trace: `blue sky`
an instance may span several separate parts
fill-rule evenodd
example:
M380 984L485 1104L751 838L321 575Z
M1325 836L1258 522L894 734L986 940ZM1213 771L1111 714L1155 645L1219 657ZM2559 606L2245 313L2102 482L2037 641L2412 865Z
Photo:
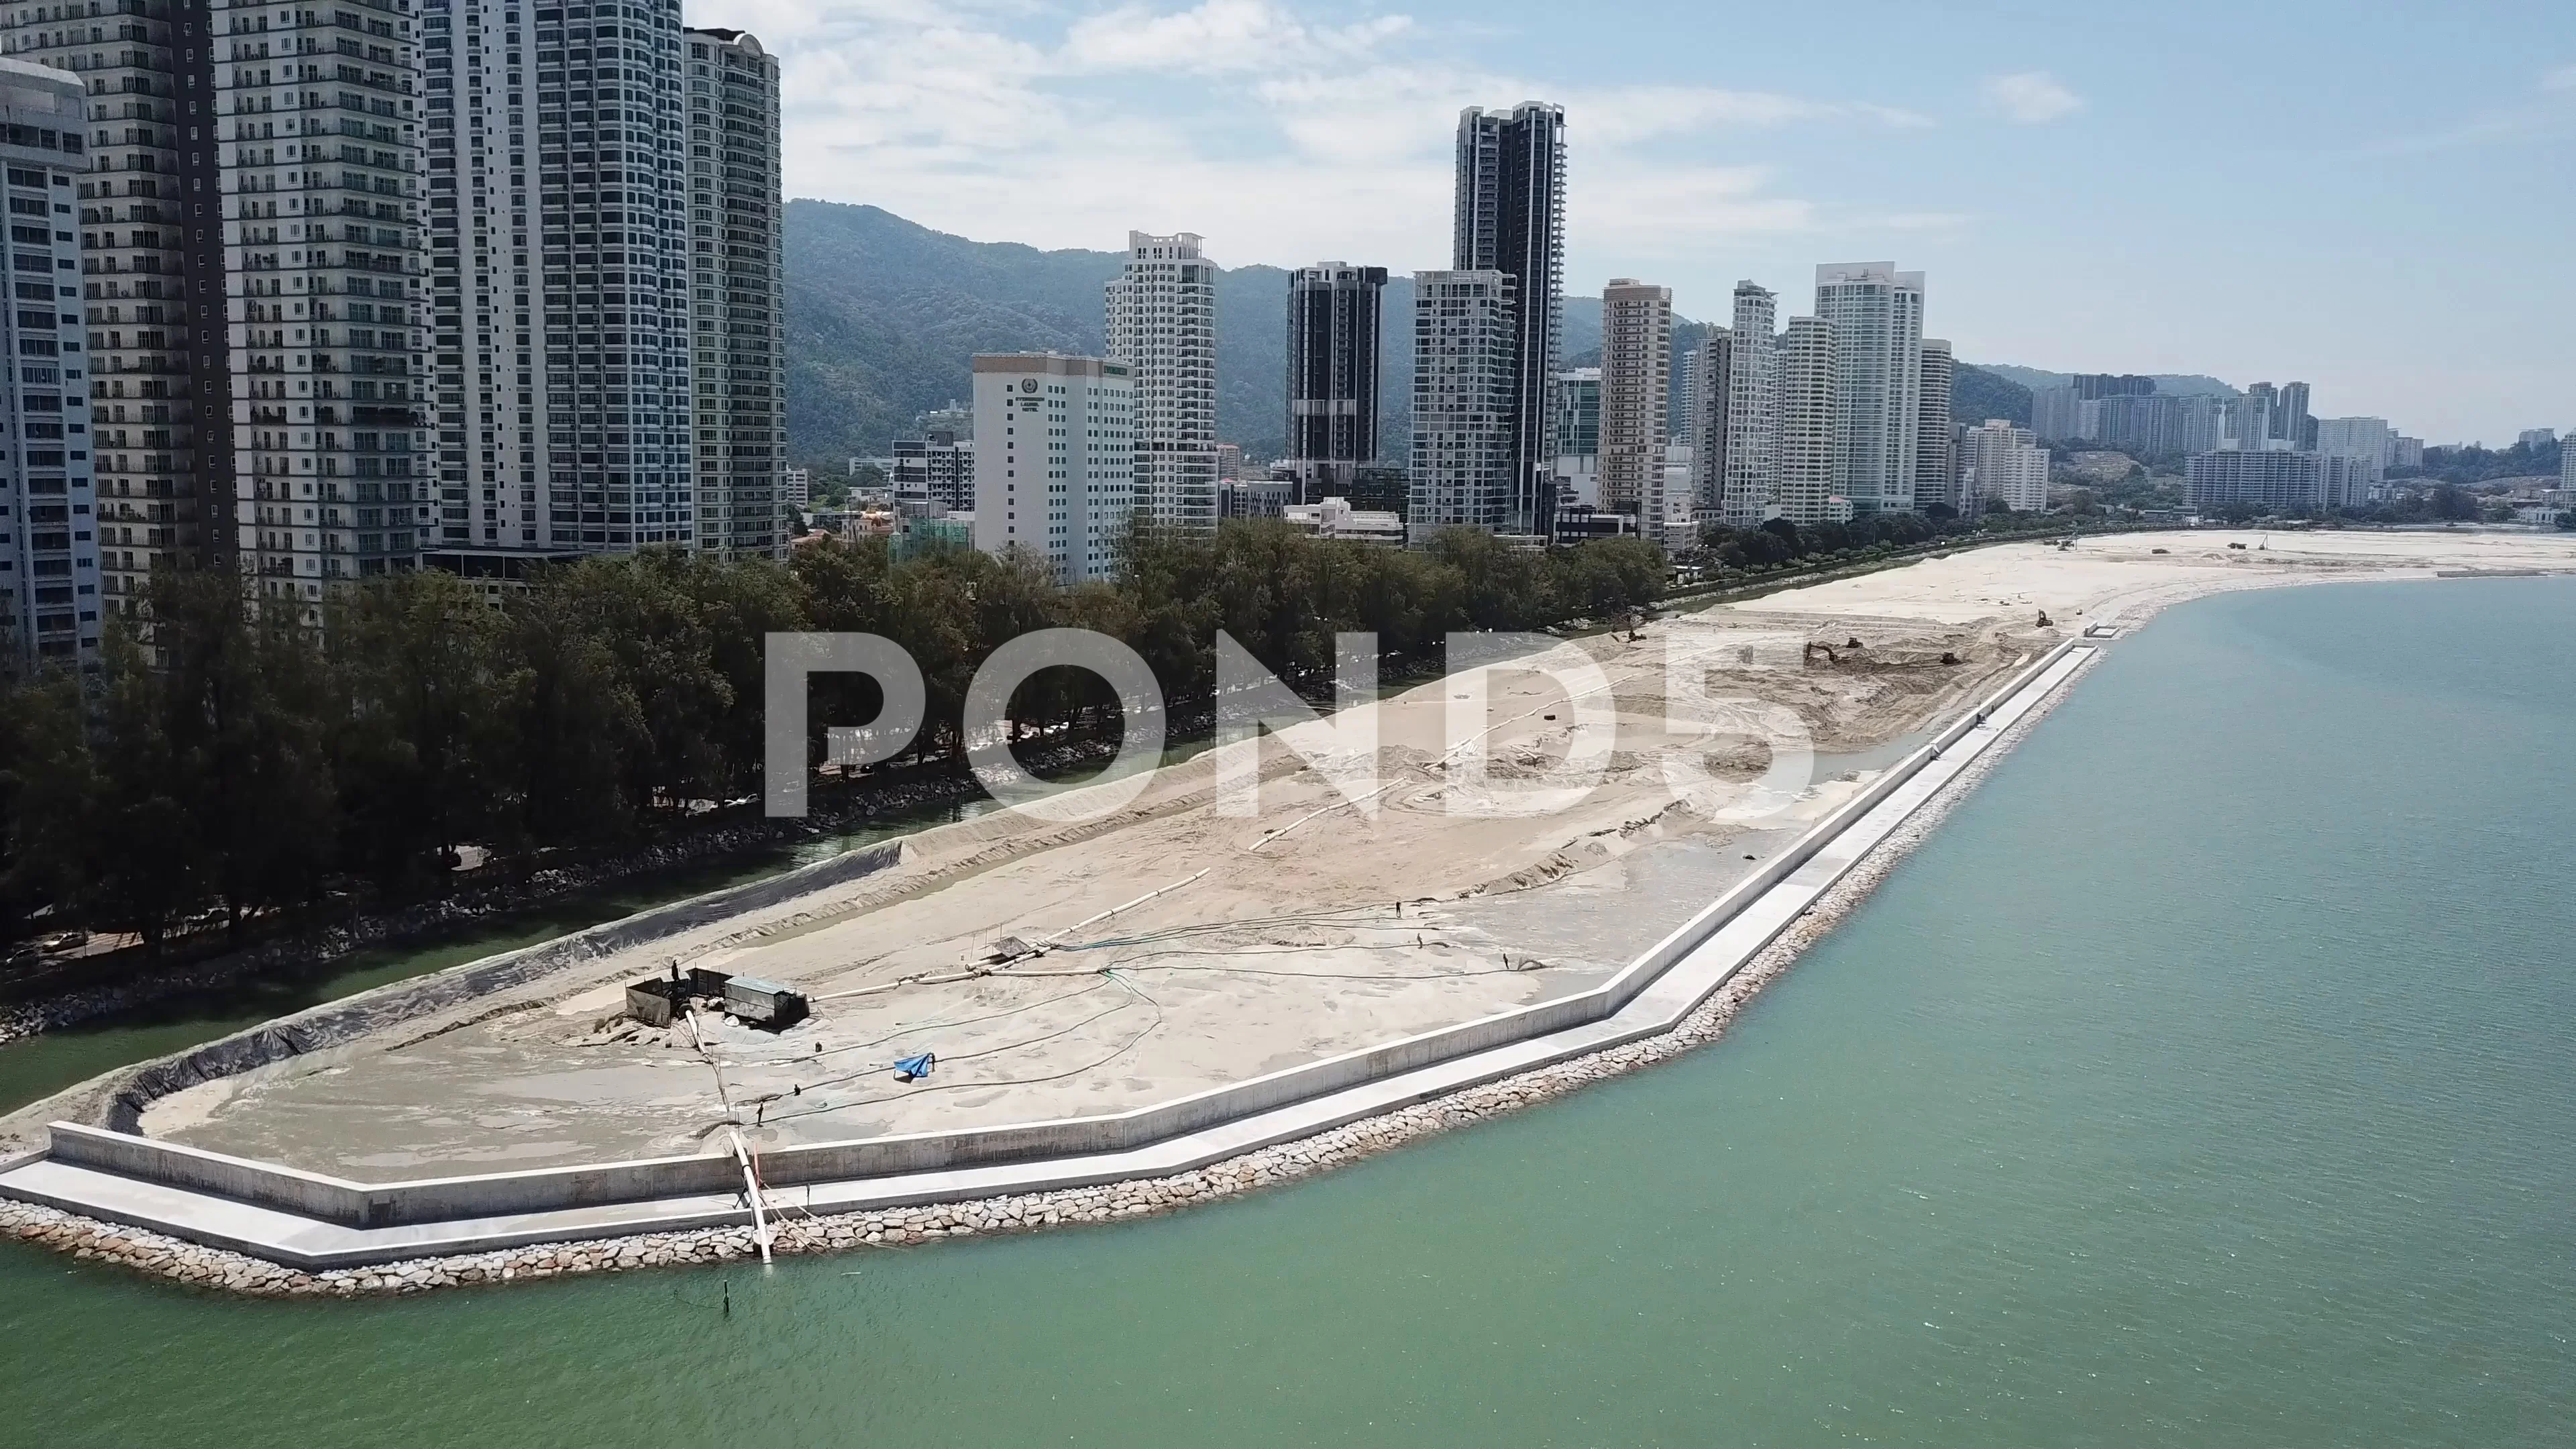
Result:
M2429 440L2508 442L2520 428L2576 424L2576 3L2166 2L2151 6L1842 4L1651 3L1315 4L1261 0L1044 5L998 0L711 0L691 6L690 23L744 26L784 56L789 195L868 203L976 239L1115 249L1128 229L1199 231L1224 265L1350 260L1407 270L1447 265L1450 139L1459 106L1547 99L1569 108L1571 291L1594 292L1614 274L1669 282L1685 315L1719 317L1737 277L1758 279L1803 311L1816 262L1887 259L1929 272L1929 326L1968 359L2061 369L2210 373L2232 382L2310 380L2320 415L2378 414Z

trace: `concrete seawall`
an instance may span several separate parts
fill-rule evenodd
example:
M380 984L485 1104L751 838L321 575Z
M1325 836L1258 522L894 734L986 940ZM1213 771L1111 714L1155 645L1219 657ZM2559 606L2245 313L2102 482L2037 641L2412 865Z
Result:
M854 850L771 877L673 902L551 940L345 997L187 1050L137 1065L99 1085L85 1084L36 1106L105 1099L97 1111L98 1121L115 1134L135 1133L143 1110L160 1097L266 1064L344 1043L385 1026L406 1021L536 980L580 962L728 919L885 870L903 859L900 839Z
M1186 1169L1669 1029L1791 924L1819 894L2079 666L2096 640L2063 641L1614 976L1593 989L1117 1114L771 1149L760 1158L768 1188L798 1188L815 1209L955 1198L1142 1177ZM748 1208L732 1157L704 1155L369 1185L97 1128L61 1123L42 1159L0 1170L0 1194L310 1267L741 1220ZM139 1069L117 1096L125 1127L152 1097L545 974L582 959L882 869L899 857L892 843L316 1010Z

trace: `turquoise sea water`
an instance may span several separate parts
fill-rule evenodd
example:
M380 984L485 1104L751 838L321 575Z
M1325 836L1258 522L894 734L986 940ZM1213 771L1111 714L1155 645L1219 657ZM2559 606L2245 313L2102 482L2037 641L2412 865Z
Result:
M2566 1445L2576 1413L2576 865L2576 581L2496 580L2301 589L2212 599L2172 611L2111 654L1878 893L1707 1050L1509 1120L1454 1134L1300 1186L1168 1219L1034 1237L353 1304L262 1304L195 1293L14 1245L0 1251L0 1442L54 1445L1297 1445Z

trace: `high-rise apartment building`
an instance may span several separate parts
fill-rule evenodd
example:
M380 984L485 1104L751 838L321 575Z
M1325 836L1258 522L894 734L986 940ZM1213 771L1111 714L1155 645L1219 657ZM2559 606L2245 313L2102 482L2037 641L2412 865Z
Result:
M2191 507L2203 510L2243 506L2266 512L2301 513L2363 502L2368 488L2363 471L2352 459L2309 451L2233 448L2196 455L2186 463L2186 499Z
M1997 418L1960 433L1960 483L1971 515L1982 510L1988 500L1998 500L2015 511L2041 511L2047 506L2050 456L2033 431Z
M728 29L691 29L684 32L687 92L689 367L694 374L694 542L703 553L730 558L781 556L785 539L780 478L785 459L781 135L778 62L750 35Z
M1105 285L1109 357L1131 366L1134 392L1134 497L1136 512L1158 523L1192 529L1213 529L1218 517L1216 407L1214 265L1202 256L1200 235L1186 233L1164 236L1131 231L1121 276Z
M1466 525L1498 532L1522 532L1517 420L1519 331L1511 275L1495 270L1418 271L1415 276L1415 364L1408 512L1409 533L1416 543L1445 526Z
M981 354L973 358L975 494L973 544L987 553L1021 549L1045 559L1061 583L1101 580L1111 576L1135 506L1133 481L1140 457L1132 436L1139 395L1128 362L1051 354Z
M2050 442L2092 441L2099 430L2099 400L2085 398L2072 386L2033 389L2032 395L2032 429L2037 437Z
M2394 450L2395 433L2386 420L2373 417L2317 419L2316 451L2353 460L2364 476L2364 488L2375 487L2382 481Z
M228 357L217 363L209 330L192 326L200 406L228 392L230 444L199 449L216 492L231 472L230 526L209 531L212 545L231 537L237 561L266 597L299 599L314 622L328 584L416 565L423 545L422 402L426 332L420 175L420 38L401 0L325 9L210 1L202 12L179 9L179 132L182 156L196 156L189 15L203 13L211 44L206 158L222 200L219 292L229 300ZM186 218L192 305L209 256L196 255L197 201Z
M1670 288L1619 277L1606 286L1603 297L1600 446L1601 507L1638 514L1647 508L1649 490L1659 493L1668 429L1672 319ZM1658 520L1648 519L1650 537Z
M1280 465L1295 471L1300 481L1300 502L1315 502L1326 496L1348 497L1358 468L1376 463L1378 453L1381 323L1386 269L1330 262L1290 273L1287 328L1286 407L1286 455Z
M2091 443L2110 440L2104 432L2113 425L2104 421L2125 401L2155 396L2156 378L2139 374L2112 374L2108 371L2085 371L2054 387L2039 387L2030 391L2030 430L2044 440L2062 443Z
M1677 345L1672 354L1670 391L1665 430L1668 439L1674 443L1689 444L1694 442L1699 411L1701 352L1699 347Z
M1923 273L1896 271L1892 262L1819 265L1816 274L1816 316L1832 328L1837 373L1839 442L1835 486L1857 513L1907 512L1913 509L1922 381L1921 372L1925 290Z
M1553 415L1548 392L1561 360L1565 176L1565 117L1562 108L1532 101L1501 113L1471 107L1461 113L1457 136L1453 269L1459 272L1494 271L1509 277L1514 305L1510 410L1511 488L1502 528L1513 533L1546 534L1554 502L1553 459L1558 450L1546 434Z
M0 179L8 207L11 304L0 316L0 350L12 374L0 382L0 415L8 429L0 459L0 675L95 665L102 627L101 509L91 470L95 438L83 347L74 190L88 170L86 107L82 82L67 73L18 61L0 60Z
M426 450L420 33L404 0L357 0L322 11L267 3L133 0L98 17L50 5L0 9L0 51L85 77L90 95L91 176L78 183L92 444L101 512L102 597L129 608L154 568L191 563L241 568L266 598L295 600L312 621L331 582L412 567L421 553L427 508L418 462Z
M2225 403L2205 394L2142 394L2120 393L2082 404L2087 410L2087 425L2079 439L2149 457L2185 454L2215 448L2224 430ZM2042 429L2042 438L2052 436Z
M1723 520L1728 447L1732 434L1730 410L1732 374L1736 365L1735 337L1728 328L1711 327L1692 354L1695 381L1691 420L1692 446L1691 492L1694 515L1703 523Z
M88 122L65 127L73 143L58 156L73 175L80 252L54 281L83 297L86 328L60 334L80 355L57 352L61 401L89 401L101 568L96 582L101 611L130 609L155 569L233 557L232 426L226 411L228 368L224 234L203 198L219 191L225 157L212 100L214 54L203 9L193 10L183 34L167 3L147 3L143 11L75 19L67 5L0 8L0 53L43 68L76 74L90 93ZM282 75L290 37L273 33L226 39L220 47L229 61L274 46L267 73ZM269 97L271 129L303 119L300 88ZM192 90L183 120L182 73ZM220 134L231 140L235 123L225 119Z
M438 431L438 523L430 561L475 576L514 576L535 559L695 543L697 530L691 468L688 121L682 81L683 43L678 0L612 5L523 5L514 0L424 0Z
M1775 294L1745 279L1733 291L1731 367L1725 383L1728 435L1722 464L1721 520L1730 527L1754 527L1772 515L1779 502L1779 455L1781 420L1781 377Z
M1914 506L1918 511L1937 502L1957 509L1954 431L1951 408L1956 365L1949 341L1926 338L1921 345L1920 379L1921 397L1917 422L1914 473Z
M2309 451L2317 446L2315 421L2310 414L2310 386L2304 382L2290 382L2277 389L2267 381L2251 384L2242 396L2227 405L2222 448L2241 451Z
M2291 382L2284 385L2279 393L2272 422L2271 436L2275 444L2294 450L2313 450L2316 446L2316 429L2310 406L2310 385L2304 382Z
M975 483L971 414L961 414L966 426L938 426L893 439L888 482L899 507L934 516L956 511L971 511L974 506Z
M1841 520L1853 512L1850 502L1835 491L1843 430L1839 412L1848 392L1841 386L1837 335L1832 325L1817 317L1791 317L1780 346L1780 406L1776 500L1780 515L1797 524Z
M1601 408L1601 368L1563 369L1557 374L1551 404L1554 414L1549 437L1557 450L1555 467L1559 507L1578 506L1597 509L1601 504L1599 468Z

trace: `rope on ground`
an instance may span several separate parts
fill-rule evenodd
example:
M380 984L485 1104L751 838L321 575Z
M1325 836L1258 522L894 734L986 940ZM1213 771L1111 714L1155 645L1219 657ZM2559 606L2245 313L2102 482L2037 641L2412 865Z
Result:
M905 1091L825 1105L821 1104L769 1118L772 1123L906 1098L932 1092L1039 1085L1078 1076L1107 1065L1131 1051L1164 1022L1160 1003L1132 983L1118 982L1155 1010L1155 1017L1119 1047L1092 1062L1060 1072L1024 1078L949 1082L914 1087Z

